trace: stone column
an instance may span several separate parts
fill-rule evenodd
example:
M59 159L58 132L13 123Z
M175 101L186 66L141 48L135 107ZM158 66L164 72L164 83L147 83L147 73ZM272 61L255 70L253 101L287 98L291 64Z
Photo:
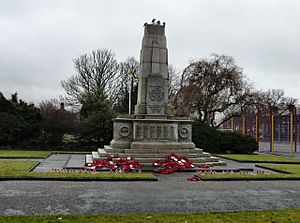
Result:
M135 107L135 115L139 116L143 115L156 117L169 115L168 102L168 90L169 86L168 67L168 51L166 45L165 26L157 24L146 24L144 28L144 35L142 43L142 48L140 54L140 68L139 78L138 97L137 104Z

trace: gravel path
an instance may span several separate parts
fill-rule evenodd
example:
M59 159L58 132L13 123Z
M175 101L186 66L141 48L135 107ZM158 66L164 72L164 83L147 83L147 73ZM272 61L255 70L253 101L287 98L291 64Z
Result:
M159 176L159 182L62 182L28 181L6 181L0 182L0 214L73 214L84 213L88 214L119 213L139 213L203 211L259 210L267 209L300 208L300 185L299 181L279 182L281 181L263 182L192 182L186 181L186 177L191 175L191 173L175 173L177 174Z

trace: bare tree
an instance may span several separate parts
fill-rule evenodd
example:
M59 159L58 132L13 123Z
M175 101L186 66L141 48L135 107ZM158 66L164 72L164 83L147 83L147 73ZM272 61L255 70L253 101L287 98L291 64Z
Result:
M242 112L244 107L254 102L252 94L253 88L243 75L242 68L236 65L234 59L228 56L213 54L210 58L206 58L192 62L183 72L181 82L181 87L178 93L177 100L177 112L179 116L193 115L198 121L212 125L216 125L215 120L217 115L223 115L229 118L232 115Z
M73 60L76 73L72 76L66 80L62 81L61 84L64 89L66 93L66 100L69 105L76 106L80 105L94 95L102 94L106 96L112 102L116 96L115 92L119 83L117 80L119 72L119 66L115 58L114 54L111 50L103 49L98 49L100 50L93 51L89 54L85 54L78 57Z
M129 102L131 105L131 114L136 103L137 99L137 86L138 82L139 62L133 57L128 57L125 62L120 63L120 67L119 71L118 80L117 80L119 84L116 93L116 99L114 105L114 110L120 113L128 113L129 109Z
M287 111L289 106L292 105L296 105L297 101L295 98L286 96L284 90L282 89L269 89L265 91L260 91L258 95L257 103L261 110L265 112L268 112L269 106L276 107L278 111L279 114L283 113Z

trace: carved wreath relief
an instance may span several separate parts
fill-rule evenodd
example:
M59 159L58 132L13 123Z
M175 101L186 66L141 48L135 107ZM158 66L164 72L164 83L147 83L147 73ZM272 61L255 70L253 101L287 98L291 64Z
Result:
M184 127L180 128L180 129L179 133L180 137L185 139L189 137L190 136L190 132L188 128L187 127Z
M128 137L130 133L130 131L128 127L126 126L122 126L119 131L120 136L124 137Z

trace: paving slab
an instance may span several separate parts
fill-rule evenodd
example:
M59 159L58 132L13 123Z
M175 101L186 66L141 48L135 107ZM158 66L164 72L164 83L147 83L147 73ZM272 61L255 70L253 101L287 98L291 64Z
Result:
M32 171L37 172L51 172L53 168L65 168L66 164L68 163L70 158L71 158L71 154L52 154L47 158L39 162L41 163Z
M66 164L65 168L75 168L73 169L79 168L83 168L83 167L85 163L85 155L79 155L75 154L77 155L72 154L69 159L67 163Z

